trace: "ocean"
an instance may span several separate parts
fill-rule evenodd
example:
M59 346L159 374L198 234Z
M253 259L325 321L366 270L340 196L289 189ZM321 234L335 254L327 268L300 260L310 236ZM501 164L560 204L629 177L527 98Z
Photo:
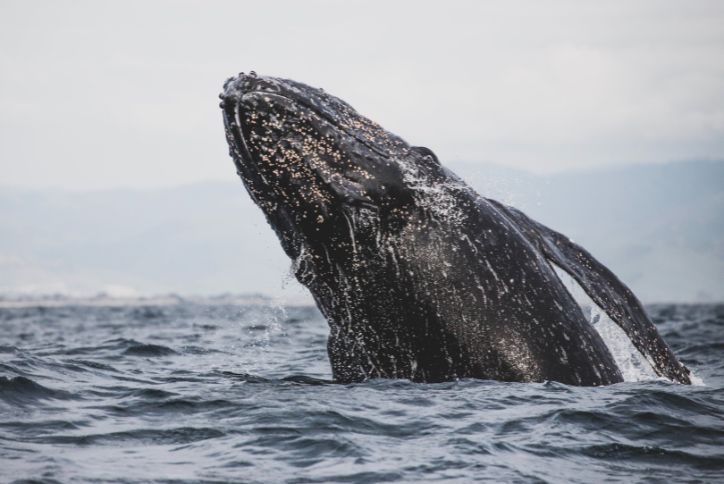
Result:
M413 482L723 482L724 473L724 305L651 305L646 307L663 336L699 380L699 385L685 386L649 378L598 388L573 387L552 382L529 384L471 380L426 385L402 380L378 380L349 385L333 384L326 352L327 324L315 307L283 306L262 298L237 300L172 298L164 301L143 300L120 302L100 300L82 304L61 300L39 305L29 302L7 303L0 308L0 482Z

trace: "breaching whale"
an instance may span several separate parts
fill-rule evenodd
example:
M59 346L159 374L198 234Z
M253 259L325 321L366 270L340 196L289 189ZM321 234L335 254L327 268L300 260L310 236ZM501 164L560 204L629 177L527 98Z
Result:
M624 380L608 348L556 274L555 265L570 275L625 333L658 375L682 383L690 383L689 372L659 335L637 298L616 276L581 247L514 208L482 197L441 164L430 149L413 146L361 115L343 101L319 89L291 80L242 73L226 81L221 98L226 137L235 166L251 198L262 210L293 264L296 278L309 289L330 327L328 350L335 381L354 382L374 378L401 378L428 383L466 378L527 382L554 381L575 385L606 385Z

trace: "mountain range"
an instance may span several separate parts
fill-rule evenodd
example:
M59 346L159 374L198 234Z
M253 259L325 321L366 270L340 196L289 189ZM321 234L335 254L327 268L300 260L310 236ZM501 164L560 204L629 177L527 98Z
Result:
M253 205L240 182L234 182L231 174L229 182L206 182L163 189L74 192L57 189L38 190L0 186L0 293L8 297L46 294L85 295L102 292L110 295L254 293L289 299L306 299L306 293L288 272L290 264L258 208ZM516 206L534 218L574 239L607 265L645 302L699 302L724 301L724 162L694 161L662 164L626 165L603 169L538 175L490 164L452 163L450 167L483 195Z

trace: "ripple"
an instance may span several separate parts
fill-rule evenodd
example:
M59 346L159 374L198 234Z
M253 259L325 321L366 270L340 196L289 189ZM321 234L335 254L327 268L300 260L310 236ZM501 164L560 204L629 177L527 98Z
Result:
M612 460L640 461L670 465L692 465L698 468L711 469L722 469L722 464L724 461L724 454L709 456L702 456L679 450L671 450L656 446L643 446L629 445L617 443L591 446L581 449L581 452L585 455L599 459Z
M134 344L126 349L123 353L123 355L130 356L149 357L153 357L175 355L178 353L172 349L165 346L153 344Z
M66 399L73 398L72 394L66 391L53 389L43 386L28 378L20 376L12 378L0 377L0 399L12 403L19 404L30 403L37 400L48 399Z
M112 366L107 364L94 361L90 360L69 360L69 363L73 363L77 365L83 366L95 370L100 370L108 372L115 372L119 371Z
M140 429L107 433L83 435L56 435L43 437L41 441L59 444L84 446L95 445L112 445L117 444L134 445L153 444L157 445L180 444L195 442L222 437L227 434L217 429L210 428L180 427L169 429Z
M697 355L698 356L707 356L710 354L721 355L724 351L724 342L714 342L710 343L690 345L681 350L680 355L685 356Z

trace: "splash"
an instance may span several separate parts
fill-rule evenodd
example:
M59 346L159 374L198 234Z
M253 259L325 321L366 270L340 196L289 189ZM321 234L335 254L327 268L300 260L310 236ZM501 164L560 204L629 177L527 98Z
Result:
M420 207L425 207L436 219L449 221L451 226L461 224L465 218L454 195L455 192L467 188L459 179L449 179L443 182L433 180L416 164L405 158L398 159L405 184L417 194L417 202Z
M576 281L566 272L555 264L551 263L556 273L574 299L581 307L584 314L602 338L612 355L622 374L625 382L633 382L657 380L670 381L658 376L654 370L651 363L638 351L623 330L590 298ZM704 384L701 379L691 374L692 384Z

